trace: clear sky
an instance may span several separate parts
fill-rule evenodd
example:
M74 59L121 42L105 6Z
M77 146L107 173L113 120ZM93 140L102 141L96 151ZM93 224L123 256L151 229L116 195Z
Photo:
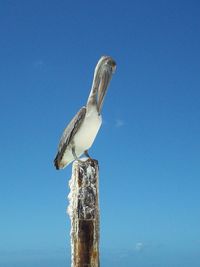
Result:
M200 111L200 2L180 0L89 1L45 0L0 0L0 146L1 150L0 161L0 267L70 267L70 222L66 212L68 203L67 196L69 192L68 183L71 173L71 165L62 171L56 171L52 163L62 131L81 106L85 104L91 85L94 68L101 55L110 55L117 61L117 69L110 85L103 108L103 125L93 146L90 151L91 156L99 160L100 168L101 242L101 262L103 267L200 267L200 261Z

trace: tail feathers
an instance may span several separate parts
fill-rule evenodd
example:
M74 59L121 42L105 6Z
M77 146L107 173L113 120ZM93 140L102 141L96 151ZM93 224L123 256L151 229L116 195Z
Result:
M59 161L59 155L57 154L54 160L54 165L57 170L59 170L60 169L59 164L60 159Z

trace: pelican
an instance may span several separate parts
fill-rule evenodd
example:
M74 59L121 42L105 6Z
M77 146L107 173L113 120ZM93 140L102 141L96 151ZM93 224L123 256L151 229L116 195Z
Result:
M84 154L89 157L88 150L92 145L99 130L102 123L101 111L103 103L109 83L116 68L116 63L111 57L107 56L101 57L96 66L91 90L88 98L86 106L83 106L74 117L65 129L59 143L58 150L57 154L54 160L54 164L57 169L63 169L73 161L78 160L81 155Z

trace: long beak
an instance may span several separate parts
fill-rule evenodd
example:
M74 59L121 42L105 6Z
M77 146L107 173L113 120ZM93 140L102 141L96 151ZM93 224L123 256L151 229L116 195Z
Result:
M102 75L98 90L98 94L97 105L98 113L100 113L102 108L103 103L108 87L110 81L112 77L112 71L108 69L105 69Z

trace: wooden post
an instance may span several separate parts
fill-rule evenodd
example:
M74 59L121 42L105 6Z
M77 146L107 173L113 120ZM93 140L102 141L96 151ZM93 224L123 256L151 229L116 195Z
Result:
M99 191L98 178L98 161L92 159L88 159L84 162L74 161L72 169L72 175L71 179L69 183L70 187L69 202L68 213L70 217L71 221L71 267L100 267L99 256L99 204L98 195Z

